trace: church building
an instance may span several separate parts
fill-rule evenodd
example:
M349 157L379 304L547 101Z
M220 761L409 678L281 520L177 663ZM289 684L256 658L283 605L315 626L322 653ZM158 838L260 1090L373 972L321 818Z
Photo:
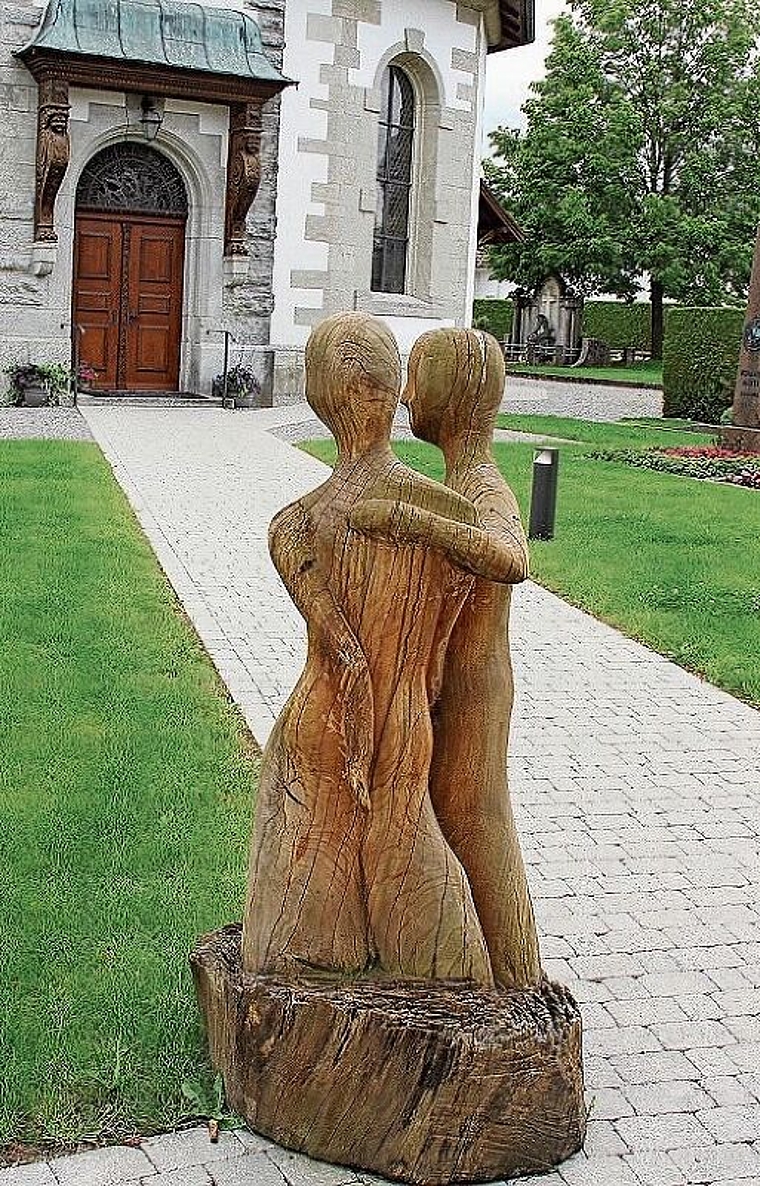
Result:
M209 392L226 356L257 371L268 403L301 397L304 348L311 328L333 312L354 309L379 315L390 325L404 353L425 329L470 322L477 245L483 100L487 56L529 42L533 36L532 0L234 0L47 0L0 0L0 364L58 361L92 367L99 391Z

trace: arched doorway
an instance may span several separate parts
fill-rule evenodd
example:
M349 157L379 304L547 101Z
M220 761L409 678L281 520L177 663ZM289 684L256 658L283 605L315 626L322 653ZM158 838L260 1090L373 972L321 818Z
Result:
M188 205L184 181L173 163L155 148L137 142L113 144L94 155L83 171L77 188L73 288L73 323L80 362L95 369L95 388L103 390L177 391L179 379L185 233Z

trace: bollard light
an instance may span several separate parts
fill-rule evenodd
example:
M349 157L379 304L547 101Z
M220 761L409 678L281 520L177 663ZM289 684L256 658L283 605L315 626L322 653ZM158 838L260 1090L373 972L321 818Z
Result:
M533 478L529 530L529 538L539 540L551 540L554 535L558 479L559 449L545 448L538 451L534 457L533 466Z

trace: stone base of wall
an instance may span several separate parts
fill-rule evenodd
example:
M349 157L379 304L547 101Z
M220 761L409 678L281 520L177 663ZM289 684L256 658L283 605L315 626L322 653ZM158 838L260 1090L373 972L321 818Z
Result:
M304 359L305 353L304 348L274 347L274 367L272 401L273 407L297 403L305 400L305 376Z

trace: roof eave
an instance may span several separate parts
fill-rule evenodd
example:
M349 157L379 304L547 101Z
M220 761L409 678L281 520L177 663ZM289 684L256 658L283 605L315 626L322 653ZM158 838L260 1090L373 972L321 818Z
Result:
M489 0L485 13L486 34L488 42L488 53L494 53L530 44L535 40L535 0Z

